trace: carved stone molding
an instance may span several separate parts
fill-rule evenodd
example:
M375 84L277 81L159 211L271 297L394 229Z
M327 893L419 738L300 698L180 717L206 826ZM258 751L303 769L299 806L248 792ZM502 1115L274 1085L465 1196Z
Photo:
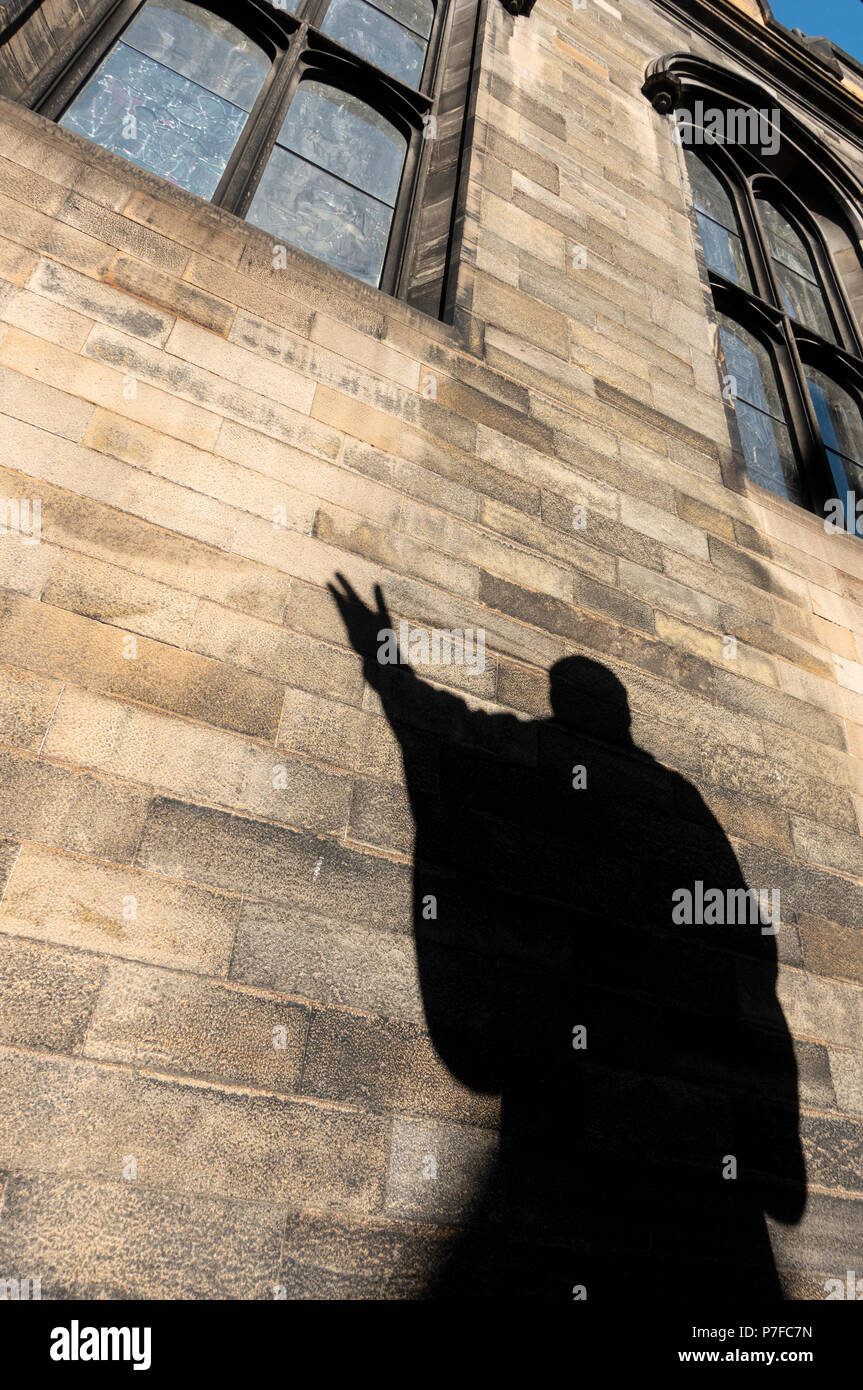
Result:
M808 124L796 116L775 90L739 72L728 69L708 59L689 53L669 53L651 62L646 69L642 90L660 114L667 115L699 99L707 106L753 108L757 110L780 109L782 140L789 159L809 166L812 174L826 181L846 208L863 238L863 186L851 170L833 153Z

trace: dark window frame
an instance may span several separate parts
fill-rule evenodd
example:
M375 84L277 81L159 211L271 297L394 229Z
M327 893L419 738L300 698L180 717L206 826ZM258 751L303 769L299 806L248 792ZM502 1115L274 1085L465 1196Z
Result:
M800 488L812 511L822 513L827 500L835 496L836 486L806 380L806 364L818 368L851 395L863 415L863 345L831 253L804 202L774 172L763 167L754 152L744 147L730 148L705 139L691 150L716 176L732 200L754 289L750 291L707 266L707 272L716 309L762 342L771 358L786 408L787 421L798 464ZM759 198L766 197L785 216L808 250L837 336L836 345L793 318L785 307L770 252L769 239L758 212Z
M405 258L417 196L425 119L433 114L435 84L444 49L443 41L450 0L434 0L434 15L419 86L414 89L323 33L319 27L332 0L299 0L295 15L261 0L250 0L240 8L228 0L188 0L232 24L263 49L271 61L270 69L210 202L244 219L294 95L303 77L314 78L359 97L393 125L408 141L378 289L396 296L405 278ZM119 0L100 21L65 69L35 103L35 109L52 121L60 118L143 7L147 0Z

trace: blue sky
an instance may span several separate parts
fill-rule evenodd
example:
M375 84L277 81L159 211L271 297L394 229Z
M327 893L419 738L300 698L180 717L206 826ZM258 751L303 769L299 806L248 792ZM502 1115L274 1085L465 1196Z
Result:
M789 28L799 27L807 34L812 36L825 35L854 57L863 63L863 0L770 0L771 7L777 20Z

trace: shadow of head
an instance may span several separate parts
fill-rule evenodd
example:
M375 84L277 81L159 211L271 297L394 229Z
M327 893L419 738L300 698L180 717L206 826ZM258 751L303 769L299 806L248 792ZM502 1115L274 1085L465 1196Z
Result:
M555 722L578 736L626 747L632 747L630 708L625 686L605 665L584 656L570 656L557 661L549 670L549 696Z

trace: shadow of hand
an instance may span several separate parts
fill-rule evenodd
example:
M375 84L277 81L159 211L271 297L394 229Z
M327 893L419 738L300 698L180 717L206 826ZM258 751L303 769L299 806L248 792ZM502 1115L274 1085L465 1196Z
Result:
M351 643L357 653L366 658L372 659L377 652L380 640L378 635L382 629L392 629L392 619L387 608L380 585L375 585L375 609L368 605L362 600L345 577L339 573L335 576L337 583L331 583L327 586L338 607Z

